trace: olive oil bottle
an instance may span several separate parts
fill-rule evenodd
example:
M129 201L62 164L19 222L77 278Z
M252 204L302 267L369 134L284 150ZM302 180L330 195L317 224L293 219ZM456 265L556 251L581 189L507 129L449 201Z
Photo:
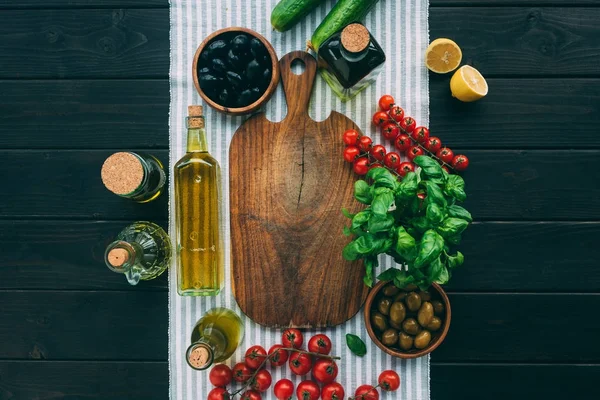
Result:
M213 296L219 294L223 286L224 276L224 260L221 223L220 168L218 162L208 153L202 106L190 106L188 110L187 127L187 154L174 165L174 185L175 191L178 293L183 296Z
M191 367L198 370L204 370L214 363L222 362L231 357L244 337L244 327L242 322L238 315L232 311L226 308L213 308L206 313L196 324L193 329L191 337L191 343L186 352L186 360Z

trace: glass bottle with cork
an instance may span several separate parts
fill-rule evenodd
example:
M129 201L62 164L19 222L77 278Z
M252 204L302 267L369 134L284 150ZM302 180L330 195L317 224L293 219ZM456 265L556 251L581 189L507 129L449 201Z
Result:
M145 203L154 200L160 195L166 181L166 176L161 162L154 156L142 153L126 152L117 152L108 157L103 164L101 171L101 178L103 183L107 189L121 197L133 200L140 203Z
M189 106L187 122L187 153L174 165L174 185L175 191L177 260L178 294L185 296L213 296L219 294L223 286L224 276L224 261L221 220L221 201L220 188L221 180L219 164L208 152L202 106Z
M346 101L354 97L361 91L374 82L381 71L386 58L384 51L366 28L361 23L352 23L333 35L320 45L318 52L318 61L321 74L337 96Z

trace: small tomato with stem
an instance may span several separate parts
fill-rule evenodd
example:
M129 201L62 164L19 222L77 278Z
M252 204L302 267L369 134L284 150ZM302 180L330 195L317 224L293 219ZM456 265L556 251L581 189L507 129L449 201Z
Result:
M369 169L369 162L367 158L365 157L361 157L354 161L353 167L353 171L358 175L366 175Z
M430 136L430 133L428 128L421 126L417 127L416 127L412 133L412 137L418 142L422 144L426 144Z
M300 353L296 352L291 355L289 361L289 365L290 369L294 374L299 375L306 375L311 370L312 366L312 360L310 355L304 353Z
M397 150L401 152L405 152L411 147L412 143L409 136L405 134L399 134L394 143L395 146Z
M406 176L409 172L414 172L415 168L414 164L411 162L402 162L395 171L402 177Z
M364 152L368 152L371 149L373 141L372 140L369 136L362 136L359 140L359 144L358 146L360 150Z
M376 388L375 388L371 385L364 385L360 386L356 389L354 398L357 400L379 400L379 393Z
M280 366L286 363L289 357L289 353L287 350L283 350L284 346L280 344L276 344L271 347L268 352L269 361L273 367Z
M442 147L436 154L437 157L444 162L450 164L452 161L454 157L454 153L451 149L447 147Z
M322 359L316 361L313 367L312 372L314 379L318 382L323 384L327 384L333 382L336 378L338 374L338 369L337 364L332 360L326 359Z
M311 352L327 355L331 352L332 343L329 337L323 334L318 334L310 338L308 345L308 351ZM376 159L378 157L372 156ZM375 145L372 150L375 149ZM373 155L373 150L371 154Z
M378 382L379 386L385 391L397 391L400 386L400 377L395 371L391 370L385 370L379 375Z
M374 145L370 150L370 154L375 160L379 161L383 161L385 156L387 152L386 148L382 145ZM313 351L311 350L310 349L310 342L309 344L309 351Z
M411 133L415 130L416 126L416 121L411 117L404 117L399 123L403 131L410 134Z
M424 152L422 148L418 146L412 146L408 151L406 155L411 161L416 157L424 154Z
M360 155L360 150L358 147L354 146L349 146L344 149L343 156L344 160L351 163L352 162Z
M382 111L386 111L390 110L390 107L395 103L394 98L390 95L385 95L381 96L378 102L379 107Z
M293 396L294 392L294 385L292 381L288 379L282 379L277 381L274 387L274 394L277 400L291 400Z
M344 400L345 396L345 392L343 387L340 383L334 382L326 385L322 388L321 394L322 400Z
M256 345L251 347L246 351L244 360L246 365L250 368L255 370L259 368L263 363L266 358L267 354L265 349L262 346Z
M381 126L385 122L389 121L390 117L385 111L379 111L374 114L372 119L374 124L377 126Z
M386 122L382 127L382 133L383 137L387 140L394 141L398 135L399 133L399 129L395 122Z
M228 392L225 388L218 387L211 390L208 395L207 400L229 400L230 396Z
M227 365L223 364L219 364L214 366L211 370L209 374L209 379L212 385L216 387L225 387L231 383L232 379L232 370Z
M303 337L302 332L297 329L293 328L289 328L283 331L282 338L282 343L285 348L295 348L299 349L303 343Z
M469 162L468 158L464 155L457 155L453 158L452 163L452 165L455 170L459 171L463 171L469 166Z
M253 371L244 363L240 362L235 365L232 370L233 379L238 382L246 382L253 375Z
M272 377L270 373L266 370L262 369L262 370L258 371L250 383L250 387L254 390L259 392L263 392L267 390L271 385L272 381Z
M248 390L243 393L240 400L262 400L262 397L259 392L258 392L254 390Z
M343 139L344 143L348 146L354 146L358 144L358 141L360 136L358 132L359 131L357 131L353 129L347 129L343 134Z
M320 388L316 383L312 381L307 380L302 382L298 385L296 392L297 399L302 400L318 400L320 396Z
M398 153L394 152L390 152L385 156L384 163L387 167L391 169L395 169L399 166L400 162L400 156Z
M404 117L404 110L400 107L396 105L395 105L390 108L389 112L389 116L394 120L398 122L402 120Z
M433 136L435 137L429 137L429 138L424 145L426 149L430 151L431 153L435 154L440 150L442 145L441 140L437 137Z

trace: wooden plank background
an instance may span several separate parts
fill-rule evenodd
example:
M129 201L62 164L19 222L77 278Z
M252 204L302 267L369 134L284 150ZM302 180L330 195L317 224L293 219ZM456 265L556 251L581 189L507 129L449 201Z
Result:
M108 272L101 261L105 245L127 222L143 218L166 225L166 197L146 205L135 205L109 194L98 179L101 161L118 148L146 150L166 161L168 154L168 1L162 0L5 0L0 3L0 88L0 157L2 161L3 192L0 208L0 399L165 399L168 395L166 277L131 288L122 277ZM432 399L560 399L575 394L590 399L597 390L594 379L600 372L600 346L593 340L600 335L600 324L595 316L600 305L600 274L595 252L600 233L600 197L598 164L600 152L600 0L432 0L430 15L431 38L449 36L461 45L465 60L489 77L490 95L483 101L467 105L449 99L448 76L431 76L431 130L445 142L470 156L472 166L465 176L474 223L466 233L462 248L468 259L448 287L455 313L447 340L432 356Z

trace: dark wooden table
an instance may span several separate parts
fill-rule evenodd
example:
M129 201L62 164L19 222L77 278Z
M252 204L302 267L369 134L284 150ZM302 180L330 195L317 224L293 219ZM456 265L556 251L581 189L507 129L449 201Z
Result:
M118 148L146 150L168 160L169 49L169 8L166 0L3 0L0 4L0 151L2 186L0 205L0 399L166 399L168 395L166 276L134 288L104 267L102 257L105 245L127 222L141 219L167 223L166 196L146 206L125 202L108 193L98 180L102 159ZM600 375L600 270L597 258L600 223L600 0L432 0L430 15L431 37L452 37L463 47L464 61L481 70L489 80L490 94L483 102L467 105L450 100L447 77L431 77L431 130L470 158L472 167L465 175L470 197L467 205L477 220L467 232L462 248L468 260L449 286L454 318L447 340L432 356L432 399L559 399L574 395L579 399L598 398L597 380Z

